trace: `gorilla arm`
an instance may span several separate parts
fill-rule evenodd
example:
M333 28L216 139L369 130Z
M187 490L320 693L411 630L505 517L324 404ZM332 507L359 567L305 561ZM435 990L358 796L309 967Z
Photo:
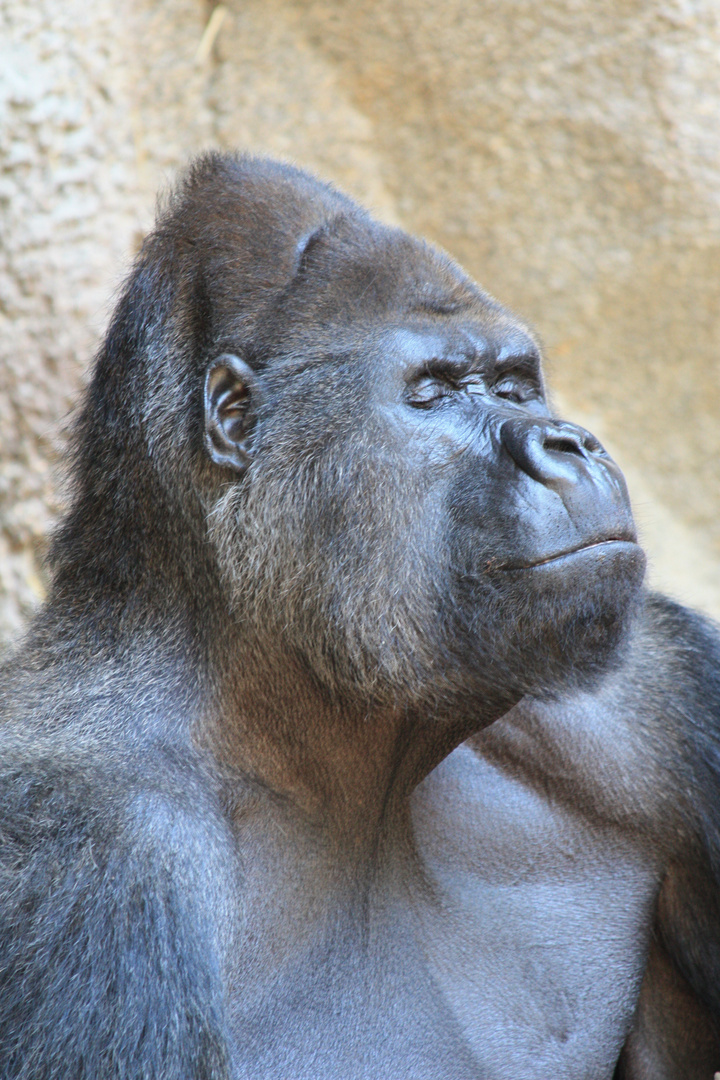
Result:
M4 737L0 780L0 882L3 900L0 924L3 958L0 971L0 1073L7 1080L57 1080L68 1077L133 1076L156 1080L227 1080L229 1073L228 1039L217 951L217 920L227 905L229 859L223 849L219 819L192 767L185 769L185 785L138 782L138 770L101 767L96 753L83 753L77 745L60 750L57 737L43 752L36 736L25 750ZM166 853L158 868L157 845Z
M618 1074L627 1080L684 1080L709 1076L720 1067L720 633L709 621L670 602L655 600L652 607L657 629L666 641L670 659L664 690L664 708L656 712L657 729L676 755L677 767L667 770L667 782L674 799L675 820L658 821L658 830L666 829L661 843L670 846L658 897L650 951L633 1028L621 1058Z

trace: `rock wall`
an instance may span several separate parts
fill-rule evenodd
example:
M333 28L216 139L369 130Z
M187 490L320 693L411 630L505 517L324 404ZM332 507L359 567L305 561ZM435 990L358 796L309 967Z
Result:
M207 146L238 147L289 158L334 180L386 218L432 238L461 260L484 285L535 325L545 344L558 410L596 430L626 470L650 555L653 582L720 617L720 112L720 13L712 0L610 0L602 6L585 0L444 0L230 0L221 10L197 0L62 1L0 0L0 640L18 633L43 592L45 537L63 501L58 462L71 408L124 270L152 218L155 196L188 157Z

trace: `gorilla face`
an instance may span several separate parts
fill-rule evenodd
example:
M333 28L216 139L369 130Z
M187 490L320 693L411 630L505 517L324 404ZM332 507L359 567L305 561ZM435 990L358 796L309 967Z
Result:
M263 346L254 348L252 367L230 338L208 369L205 392L205 442L212 460L238 474L213 505L213 536L233 593L236 614L262 631L267 648L288 647L328 686L409 704L432 701L435 710L480 695L502 709L524 694L604 670L624 631L644 572L623 476L593 436L575 425L551 419L545 399L538 348L529 332L441 255L399 232L348 214L302 240L293 278L263 314Z

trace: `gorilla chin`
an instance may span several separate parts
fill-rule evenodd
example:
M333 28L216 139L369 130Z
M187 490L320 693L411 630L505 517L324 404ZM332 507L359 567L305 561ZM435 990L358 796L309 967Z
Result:
M638 608L646 564L644 552L636 542L625 540L604 540L546 558L533 565L495 569L486 576L495 595L497 612L493 652L504 639L504 666L508 677L522 694L544 695L557 693L561 689L590 689L602 675L619 663ZM485 618L482 633L493 635Z

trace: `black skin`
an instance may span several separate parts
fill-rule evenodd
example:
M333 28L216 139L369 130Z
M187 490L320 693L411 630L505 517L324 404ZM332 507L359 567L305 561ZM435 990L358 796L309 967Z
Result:
M375 222L347 198L296 169L266 161L210 155L193 166L142 249L100 351L75 432L72 505L54 541L50 598L5 671L0 788L0 1076L7 1080L123 1078L463 1080L489 1078L709 1077L720 1066L714 1024L720 1014L718 636L701 618L642 592L643 567L622 476L591 434L550 417L532 334L435 249Z

